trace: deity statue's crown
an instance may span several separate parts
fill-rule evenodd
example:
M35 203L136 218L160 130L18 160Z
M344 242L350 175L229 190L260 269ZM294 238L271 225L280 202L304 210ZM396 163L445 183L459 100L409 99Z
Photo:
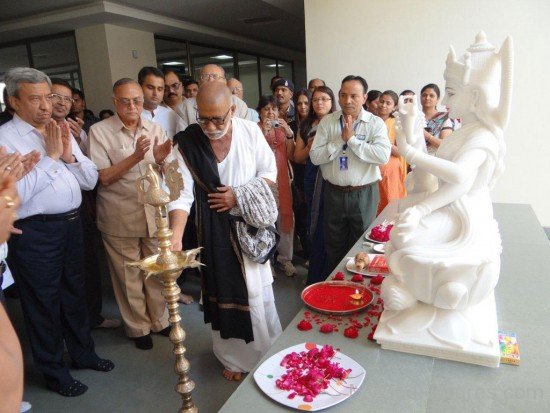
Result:
M454 80L464 85L479 85L477 86L500 84L501 74L501 62L500 55L495 52L495 48L492 44L488 42L485 32L481 31L476 35L475 43L470 46L464 54L462 60L457 60L455 49L451 46L447 57L444 77L446 81Z

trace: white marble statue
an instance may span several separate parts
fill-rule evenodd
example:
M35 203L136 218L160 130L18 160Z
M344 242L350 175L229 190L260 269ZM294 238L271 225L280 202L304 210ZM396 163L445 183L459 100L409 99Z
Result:
M445 101L451 118L461 118L463 127L444 139L435 156L426 153L422 137L423 118L415 102L406 104L400 100L396 132L397 145L400 153L413 168L408 184L409 196L400 202L399 211L386 248L386 256L392 274L381 285L385 309L374 338L385 348L496 367L499 363L497 325L493 291L499 278L501 242L497 223L494 219L490 191L502 171L505 148L503 132L509 117L512 83L512 42L508 37L497 54L482 31L462 59L458 60L452 46L447 59L445 73Z

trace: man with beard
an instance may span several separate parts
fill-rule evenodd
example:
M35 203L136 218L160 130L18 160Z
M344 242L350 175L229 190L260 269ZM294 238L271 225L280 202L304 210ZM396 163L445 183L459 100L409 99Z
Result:
M178 73L171 69L168 68L163 70L165 87L164 91L164 95L163 106L172 109L179 116L184 120L183 105L186 98L183 95L183 88L182 84L181 79Z
M277 170L274 155L257 124L234 117L235 109L229 89L221 81L202 84L197 97L197 124L193 124L174 138L178 149L176 154L184 180L184 187L179 199L169 205L173 249L182 250L181 240L191 205L195 202L200 246L204 248L201 254L201 261L206 265L201 269L204 313L205 323L211 323L214 353L224 366L223 375L227 380L240 380L242 372L249 372L271 346L281 333L281 327L275 306L272 286L273 278L269 261L264 264L254 262L241 252L231 234L229 210L237 204L232 187L245 185L255 178L261 178L272 183L276 180Z
M14 225L20 231L10 238L8 261L19 289L26 326L35 363L46 379L48 387L64 396L72 397L82 395L88 387L72 377L63 360L63 354L65 345L76 368L87 368L105 372L112 370L115 366L110 360L100 359L96 353L91 335L85 300L83 261L82 225L78 209L81 203L81 190L92 190L97 181L97 170L94 164L84 156L66 126L60 128L52 118L52 101L59 98L52 95L50 79L42 72L29 68L14 68L6 73L5 80L11 104L15 111L14 119L0 128L0 145L6 147L9 152L26 153L34 149L42 156L36 167L16 183L22 204L18 210L19 218Z
M368 87L367 82L362 77L350 75L343 79L339 93L339 103L342 110L324 116L318 126L316 135L309 155L313 164L320 165L323 178L327 181L324 191L324 234L329 268L334 268L369 226L375 216L379 199L378 182L381 178L379 166L388 162L391 148L384 122L378 117L362 109L367 97Z
M182 119L178 116L174 110L161 106L162 100L164 95L165 87L164 75L158 68L152 67L143 67L138 74L138 82L142 88L144 97L143 110L141 114L142 119L146 119L154 122L160 125L167 134L169 139L173 139L174 135L184 129Z

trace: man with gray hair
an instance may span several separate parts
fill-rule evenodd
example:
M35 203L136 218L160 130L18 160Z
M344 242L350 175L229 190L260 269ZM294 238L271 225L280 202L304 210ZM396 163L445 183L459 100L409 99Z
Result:
M218 82L226 84L225 71L221 66L213 64L208 64L200 69L199 80L199 87L208 82ZM183 103L183 118L185 127L197 123L196 116L197 118L197 108L196 97L186 99ZM232 94L232 101L236 108L234 116L239 118L246 119L248 113L246 104L243 100Z
M97 222L107 254L114 292L124 323L127 335L134 340L136 347L146 351L153 347L151 332L169 335L168 310L161 294L162 285L154 276L146 279L138 268L126 266L128 262L137 261L156 252L158 247L157 241L153 236L156 230L154 208L140 203L135 181L147 173L149 165L162 165L172 149L171 141L159 125L140 116L143 109L144 97L143 91L139 83L126 77L114 83L112 100L117 114L91 126L89 137L91 158L99 170L99 184L97 196Z
M92 369L105 372L113 369L114 365L110 360L100 359L96 353L90 331L84 287L82 226L79 211L81 200L81 191L94 189L98 175L95 165L84 156L67 128L60 128L52 118L52 106L51 81L44 73L32 68L13 68L6 74L5 80L10 102L15 111L14 119L0 128L0 145L5 146L9 152L25 153L36 150L41 157L35 168L17 182L17 187L22 202L18 212L19 218L14 225L18 232L10 238L8 261L19 289L24 316L35 363L45 377L48 387L64 396L79 396L87 390L87 386L72 377L63 361L64 341L75 367Z

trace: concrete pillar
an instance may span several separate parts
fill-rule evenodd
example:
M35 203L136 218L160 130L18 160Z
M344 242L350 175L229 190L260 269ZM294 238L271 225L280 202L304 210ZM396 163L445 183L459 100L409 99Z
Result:
M108 108L113 109L112 98L112 85L116 80L126 77L137 79L138 72L144 66L156 66L156 56L153 33L107 24L100 24L75 30L83 88L86 98L87 107L97 114L100 110Z

